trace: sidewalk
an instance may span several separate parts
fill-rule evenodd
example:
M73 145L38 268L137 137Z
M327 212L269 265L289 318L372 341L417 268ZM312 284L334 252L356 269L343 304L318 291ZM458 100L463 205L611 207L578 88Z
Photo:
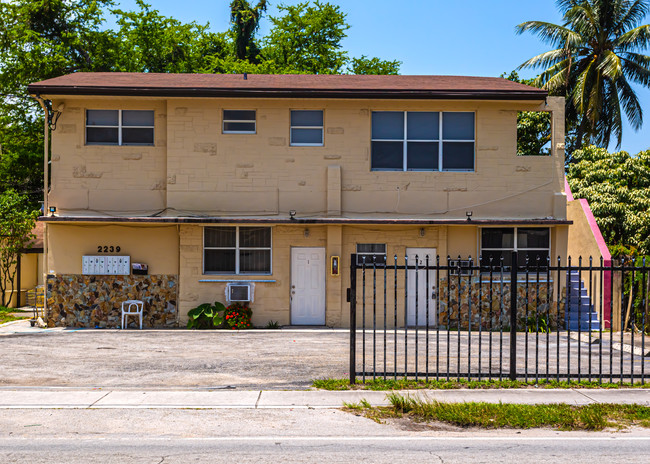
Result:
M203 391L191 390L143 390L38 388L1 388L0 393L0 409L182 409L186 408L207 409L248 409L341 408L344 402L354 403L364 399L374 406L387 405L386 395L390 392L380 391L244 391L220 390ZM397 393L445 402L475 402L533 404L565 403L575 405L602 403L636 404L650 407L650 389L515 389L505 390L427 390L401 391Z

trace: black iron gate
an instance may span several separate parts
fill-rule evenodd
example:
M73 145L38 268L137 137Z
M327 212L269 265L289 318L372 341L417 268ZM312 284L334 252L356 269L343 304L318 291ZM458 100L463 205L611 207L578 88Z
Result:
M350 381L381 378L448 379L577 380L604 382L646 382L646 368L650 367L650 338L648 334L648 299L650 291L650 270L645 263L623 262L614 266L582 259L562 265L560 259L555 264L548 259L531 261L513 251L509 259L453 259L427 256L379 261L374 257L370 263L361 255L351 255L349 299L350 305Z

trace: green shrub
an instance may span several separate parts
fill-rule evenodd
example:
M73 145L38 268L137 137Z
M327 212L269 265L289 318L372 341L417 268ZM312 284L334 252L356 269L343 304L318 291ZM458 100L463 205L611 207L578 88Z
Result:
M195 308L191 309L188 313L189 321L188 319L187 329L213 329L221 327L224 321L223 313L226 311L226 307L220 302L215 302L214 304L206 303L202 304Z

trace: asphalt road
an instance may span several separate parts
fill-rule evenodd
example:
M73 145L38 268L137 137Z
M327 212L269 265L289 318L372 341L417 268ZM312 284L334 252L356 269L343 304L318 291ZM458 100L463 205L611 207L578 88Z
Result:
M544 430L495 430L464 429L442 424L419 424L397 420L383 425L339 410L165 410L0 410L0 463L149 463L153 464L234 462L239 463L259 462L400 463L426 462L437 463L525 463L530 462L561 463L650 463L650 433L646 430L591 433Z

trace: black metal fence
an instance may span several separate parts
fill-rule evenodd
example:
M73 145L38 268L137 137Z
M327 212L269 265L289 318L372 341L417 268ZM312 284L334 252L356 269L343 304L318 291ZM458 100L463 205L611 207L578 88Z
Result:
M349 299L350 305L350 381L384 378L448 379L576 380L604 382L646 382L646 372L650 365L650 348L648 303L650 291L650 269L644 261L613 264L582 259L552 262L549 258L523 256L513 253L504 257L474 260L415 256L390 259L351 255Z

